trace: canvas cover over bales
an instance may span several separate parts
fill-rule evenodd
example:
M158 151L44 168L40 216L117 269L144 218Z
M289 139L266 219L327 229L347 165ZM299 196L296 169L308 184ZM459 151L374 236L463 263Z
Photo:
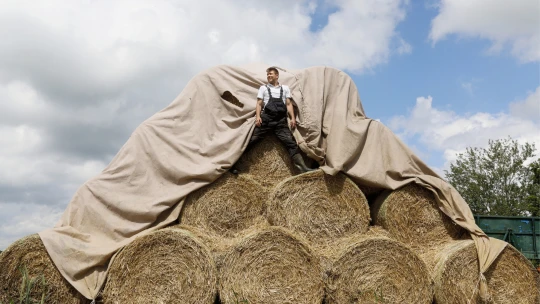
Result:
M90 300L96 297L105 280L110 260L118 250L138 237L171 224L179 217L186 196L220 177L239 159L246 147L255 126L255 98L258 88L266 82L266 65L253 65L245 67L219 66L207 70L194 77L170 105L145 121L139 126L107 167L97 176L88 181L78 189L56 227L39 233L51 258L63 276L80 292ZM296 106L298 127L292 132L302 151L320 164L325 173L335 175L341 171L358 184L377 188L396 189L410 183L417 183L433 193L439 208L455 222L470 232L478 251L479 273L484 273L503 249L506 243L489 239L476 225L469 207L460 195L417 157L385 125L366 117L354 82L346 73L329 67L313 67L300 70L280 70L280 83L289 85ZM487 294L485 277L479 275L481 294Z

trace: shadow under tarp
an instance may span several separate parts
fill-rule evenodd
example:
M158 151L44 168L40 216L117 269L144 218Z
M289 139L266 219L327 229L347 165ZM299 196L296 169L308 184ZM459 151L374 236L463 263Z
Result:
M178 218L185 198L190 193L212 182L225 172L240 158L254 129L256 96L259 87L266 82L266 65L252 65L247 67L218 66L207 70L194 77L171 104L145 121L138 127L108 166L97 176L91 179L78 189L59 222L54 228L40 232L40 236L53 261L63 276L88 299L95 299L105 280L109 262L116 252L135 238L170 224ZM469 207L456 190L445 182L416 156L385 125L366 117L355 84L346 73L329 67L313 67L295 71L280 70L280 83L289 85L296 105L298 126L293 133L301 149L309 156L318 161L327 174L345 173L357 183L387 189L396 189L410 182L418 183L434 193L441 210L458 224L468 230L476 243L480 265L479 273L484 273L504 248L506 243L488 238L475 223ZM481 296L487 296L485 278L479 274Z

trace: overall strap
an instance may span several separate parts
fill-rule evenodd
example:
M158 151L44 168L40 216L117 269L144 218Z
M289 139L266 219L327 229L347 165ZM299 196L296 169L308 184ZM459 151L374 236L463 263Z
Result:
M270 89L268 85L266 85L268 92L269 96L269 100L273 98L272 97Z
M280 95L279 99L282 100L283 100L283 87L281 84L280 89ZM269 100L273 98L271 92L271 91L268 85L266 85L268 92L269 96Z

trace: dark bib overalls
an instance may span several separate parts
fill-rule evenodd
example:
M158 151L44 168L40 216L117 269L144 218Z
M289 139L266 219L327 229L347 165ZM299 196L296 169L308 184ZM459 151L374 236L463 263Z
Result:
M261 126L256 126L249 143L248 148L265 137L267 133L273 130L278 139L284 144L287 149L289 154L291 157L300 152L287 123L287 109L286 105L283 101L283 87L280 88L280 97L273 97L269 88L267 85L269 100L263 110L262 115L261 113L262 122Z

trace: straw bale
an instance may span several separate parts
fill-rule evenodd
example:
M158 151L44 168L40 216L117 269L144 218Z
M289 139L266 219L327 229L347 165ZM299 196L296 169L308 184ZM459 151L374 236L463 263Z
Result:
M370 220L369 215L369 208L365 196L353 182L342 173L333 176L327 175L320 169L312 172L301 174L285 180L277 186L271 194L268 201L267 212L268 219L271 225L285 227L307 239L314 245L324 243L334 239L357 233L362 233L368 230Z
M29 299L32 303L41 301L43 294L47 295L45 303L88 303L90 302L74 289L62 276L50 258L38 234L34 234L23 238L15 242L3 252L0 255L0 303L19 303L19 294L21 286L29 286L23 280L21 269L25 268L28 275L26 280L35 280ZM44 277L45 283L42 282Z
M385 236L384 231L375 229L365 234L358 234L338 241L321 253L332 261L328 270L325 280L327 284L327 292L326 303L392 303L431 304L433 299L433 294L429 272L424 262L410 249L401 243Z
M359 238L375 237L379 237L392 238L388 231L383 228L379 226L370 226L368 231L363 233L354 233L344 237L333 239L323 243L323 242L312 244L310 244L315 253L319 256L321 264L322 269L327 272L331 269L333 264L337 259L344 251L348 244L352 243L357 242Z
M324 296L324 285L318 258L313 253L305 241L294 235L289 231L280 227L270 227L263 230L254 231L247 235L226 254L219 272L220 280L220 301L225 304L234 303L291 303L300 304L307 303L320 304Z
M188 196L184 205L180 219L180 223L187 225L201 228L209 232L226 237L231 237L236 233L245 229L260 221L263 216L266 201L268 197L268 190L256 182L248 176L236 176L230 173L226 173L214 182L196 191Z
M283 144L278 140L276 136L272 134L267 136L262 140L247 151L241 156L236 165L241 175L247 174L263 186L268 188L272 188L284 179L299 173L293 164L291 158Z
M254 225L245 230L238 232L234 236L229 238L221 236L200 228L183 224L174 225L169 227L171 229L176 229L187 230L198 238L208 249L218 269L221 267L224 255L233 247L237 244L246 236L256 231L270 227L265 218L258 218Z
M105 303L213 303L217 294L217 271L208 249L195 235L186 230L166 228L146 235L136 239L121 250L112 261L103 293L103 299Z
M412 183L394 191L386 191L380 195L371 207L371 214L374 224L380 225L390 232L393 237L417 250L421 250L428 246L434 246L448 241L466 236L466 230L456 224L438 208L433 194L426 189L414 183Z
M481 303L478 293L479 281L479 268L476 248L473 240L452 241L438 247L439 250L422 256L431 269L431 273L434 283L435 301L439 304ZM540 304L540 280L539 275L530 262L518 251L509 244L485 274L489 290L493 299L493 303L502 304L510 303L531 304Z
M188 231L200 240L208 249L210 253L215 254L223 253L227 251L231 247L234 242L234 238L225 238L221 236L207 231L199 227L196 227L184 224L180 224L171 226L165 229L178 229Z

